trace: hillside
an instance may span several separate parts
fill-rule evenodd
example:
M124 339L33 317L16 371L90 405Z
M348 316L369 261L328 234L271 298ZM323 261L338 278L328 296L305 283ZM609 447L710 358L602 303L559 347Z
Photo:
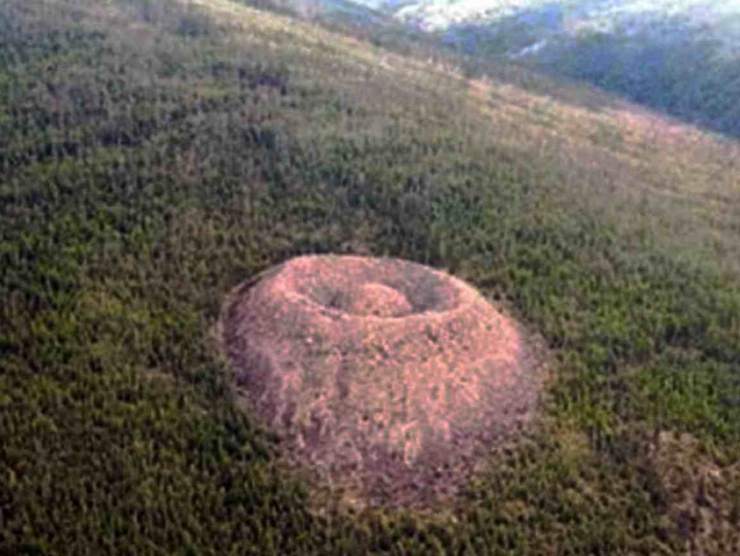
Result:
M361 5L369 5L393 19L414 28L425 30L456 51L484 59L510 60L556 76L590 83L648 107L734 137L740 136L740 116L736 100L740 95L740 3L733 1L714 2L707 0L608 0L478 0L383 2L356 0Z
M734 553L740 548L740 226L740 146L593 91L573 87L550 95L512 79L471 80L453 66L396 54L360 39L232 1L162 2L155 0L6 0L0 7L0 550L10 554L239 554ZM467 280L543 338L551 354L552 378L538 424L524 439L494 453L458 498L434 508L349 507L281 459L279 440L236 408L225 382L226 366L215 345L214 328L224 296L234 285L293 255L326 252L389 255L429 264Z

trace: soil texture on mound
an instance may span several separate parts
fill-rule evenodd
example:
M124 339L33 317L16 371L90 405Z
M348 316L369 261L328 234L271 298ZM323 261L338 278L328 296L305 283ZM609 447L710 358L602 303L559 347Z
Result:
M476 461L504 439L510 439L532 416L543 381L539 360L518 324L498 311L473 288L457 278L425 266L396 259L325 255L298 257L269 270L233 290L225 303L220 325L222 346L233 370L233 385L240 403L283 439L289 459L312 468L329 485L356 493L372 504L410 505L421 504L453 494L475 466Z

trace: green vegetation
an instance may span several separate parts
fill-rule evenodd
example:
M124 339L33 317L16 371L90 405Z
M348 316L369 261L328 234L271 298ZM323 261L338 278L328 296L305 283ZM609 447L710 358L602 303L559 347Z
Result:
M636 193L630 174L613 173L570 144L527 143L527 116L507 121L488 112L488 100L470 96L468 82L454 74L279 16L219 0L196 7L152 0L5 0L0 12L0 551L15 554L287 554L676 553L691 549L732 553L740 521L740 292L737 268L723 260L740 242L738 190L722 190L725 214L693 183L706 159L687 151L669 167L687 169L683 176L668 174L662 158L641 144L639 159L670 181L671 197L645 172L645 188ZM240 281L287 257L308 252L355 252L402 257L450 269L499 301L545 339L553 351L552 383L540 426L519 443L491 458L490 465L447 510L428 512L370 509L355 512L319 503L304 479L280 464L278 441L233 407L225 387L224 366L213 345L212 332L224 294ZM683 470L666 474L656 449L666 432L688 436L700 447L674 453ZM722 476L718 488L704 482L688 507L675 505L692 476L709 466ZM608 149L629 149L610 135ZM727 528L701 526L704 515Z
M463 23L440 33L442 41L453 50L470 54L474 66L478 60L510 60L511 55L517 55L517 62L560 79L565 78L587 83L622 96L631 101L710 130L735 138L740 136L740 57L726 45L737 42L737 17L700 25L701 16L675 16L647 14L638 19L639 24L624 24L607 31L593 29L574 33L564 31L570 25L567 8L555 2L536 8L524 9L514 15L486 23ZM537 45L537 50L527 53L526 49Z
M548 54L553 73L588 82L622 95L631 100L681 119L736 138L740 137L740 109L736 100L740 95L740 62L736 56L722 55L724 48L719 39L693 27L688 23L671 21L662 32L652 27L635 35L592 33L578 38L574 43Z

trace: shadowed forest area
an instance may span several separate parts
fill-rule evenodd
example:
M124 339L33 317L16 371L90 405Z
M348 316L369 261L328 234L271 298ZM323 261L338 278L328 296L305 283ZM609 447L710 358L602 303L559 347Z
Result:
M181 1L138 0L5 0L0 6L0 552L11 554L496 554L733 553L740 543L740 257L740 191L734 146L686 129L673 136L627 112L590 111L586 103L566 103L506 82L474 80L455 70L280 15L226 0ZM224 296L236 284L293 255L328 252L387 255L432 265L465 279L543 338L551 352L552 378L537 426L519 441L493 454L456 500L428 511L342 507L304 471L287 468L280 456L280 439L233 406L213 331Z

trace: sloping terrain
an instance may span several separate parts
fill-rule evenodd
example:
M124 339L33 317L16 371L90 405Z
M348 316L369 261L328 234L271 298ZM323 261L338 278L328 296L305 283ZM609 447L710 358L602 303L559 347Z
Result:
M737 553L740 512L740 288L740 176L738 146L593 92L568 89L556 97L517 85L515 80L471 80L450 67L394 54L360 40L228 0L202 0L195 5L151 0L6 0L0 7L0 551L15 554L94 553L278 554L415 553ZM541 421L529 436L493 454L456 501L430 512L343 508L284 462L278 441L234 407L213 333L223 298L235 285L294 255L316 252L389 255L436 266L467 280L545 339L554 356L554 378Z
M427 31L455 50L483 59L509 59L555 76L587 82L654 109L733 137L740 137L740 109L736 100L740 94L740 2L733 0L718 2L707 0L421 0L381 2L357 0L359 5L368 5L410 27Z

